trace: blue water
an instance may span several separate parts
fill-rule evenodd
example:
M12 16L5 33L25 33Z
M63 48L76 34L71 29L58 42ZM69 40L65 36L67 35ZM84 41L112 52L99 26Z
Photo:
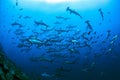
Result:
M106 0L106 3L100 5L96 3L92 3L93 5L91 8L91 3L81 5L77 4L67 4L63 3L57 4L33 3L28 1L27 3L21 1L25 0L18 0L18 5L15 0L1 0L0 3L0 42L2 45L6 56L15 63L18 68L25 73L32 79L37 80L40 78L43 80L120 80L120 50L119 52L120 46L120 9L118 0ZM80 16L70 12L66 10L67 7L81 15L83 17L81 20ZM104 21L102 19L102 15L98 9L100 9L103 14ZM89 19L90 23L84 23ZM91 25L92 29L87 25L89 24ZM35 40L39 42L36 42L30 40ZM94 4L99 5L95 7ZM57 18L61 16L63 18ZM40 24L40 22L43 23L45 24ZM38 22L39 24L35 23Z

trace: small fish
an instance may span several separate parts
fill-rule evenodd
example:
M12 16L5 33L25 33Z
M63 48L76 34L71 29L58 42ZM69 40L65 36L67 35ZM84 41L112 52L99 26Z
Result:
M73 43L78 43L78 41L74 39L70 41Z
M24 9L22 8L18 9L21 11Z
M56 16L57 19L60 19L67 20L71 18L67 18L60 16Z
M64 17L60 16L56 16L57 19L64 19Z
M112 48L109 48L105 53L105 55L107 55L111 53L112 53Z
M71 49L68 49L70 53L79 54L80 53L79 50L73 48L69 48Z
M63 32L69 32L69 30L63 29L55 29L55 31L60 32L58 33Z
M24 19L30 19L32 17L28 16L25 16Z
M111 40L112 41L116 40L119 36L116 34L116 36L115 34Z
M53 63L55 59L49 59L44 56L44 54L40 55L42 56L34 57L30 57L30 61L35 62L48 62L52 64Z
M42 41L36 38L36 37L33 37L29 38L26 40L32 44L42 44Z
M64 20L69 20L71 18L64 18Z
M20 19L22 16L21 14L18 18Z
M62 22L58 22L58 21L53 24L60 24L58 25L62 24Z
M51 77L51 75L44 72L44 73L41 74L42 77Z
M25 33L22 29L16 29L18 30L14 31L14 34L19 35L21 35Z
M78 26L75 25L70 25L66 26L66 28L74 28Z

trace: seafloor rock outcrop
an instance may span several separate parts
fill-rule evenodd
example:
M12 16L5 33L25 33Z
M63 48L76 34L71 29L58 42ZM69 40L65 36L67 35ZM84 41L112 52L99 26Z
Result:
M4 54L4 52L0 43L0 80L31 80L31 79L18 69L16 67L12 62L8 59L7 58Z

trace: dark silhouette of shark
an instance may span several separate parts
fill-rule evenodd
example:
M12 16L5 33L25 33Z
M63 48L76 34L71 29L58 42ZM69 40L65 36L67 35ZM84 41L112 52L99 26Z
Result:
M16 0L16 6L18 6L18 0Z
M99 11L102 18L102 20L104 20L104 16L101 8L99 8L98 11Z
M21 24L17 22L14 22L10 25L15 26L23 27L22 24Z
M69 18L60 16L56 16L57 19L61 19L66 20L71 19Z
M71 15L72 13L78 16L82 19L82 16L77 12L73 10L68 7L67 6L66 11L69 11Z
M46 28L50 26L48 25L42 21L38 22L39 21L34 21L34 22L37 26L42 25L46 27Z
M94 30L93 29L90 23L89 22L91 21L87 20L85 22L88 26L90 30Z
M108 30L107 33L107 35L106 39L108 39L109 38L111 34L111 30Z

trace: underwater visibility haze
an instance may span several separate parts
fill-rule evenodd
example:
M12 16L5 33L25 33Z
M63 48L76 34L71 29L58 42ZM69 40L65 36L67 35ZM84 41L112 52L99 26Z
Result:
M120 13L119 0L0 0L0 47L4 52L4 56L15 64L17 68L25 74L32 80L120 80ZM8 79L4 79L0 73L0 79L6 80ZM17 78L12 80L18 80ZM0 68L1 70L1 63Z

